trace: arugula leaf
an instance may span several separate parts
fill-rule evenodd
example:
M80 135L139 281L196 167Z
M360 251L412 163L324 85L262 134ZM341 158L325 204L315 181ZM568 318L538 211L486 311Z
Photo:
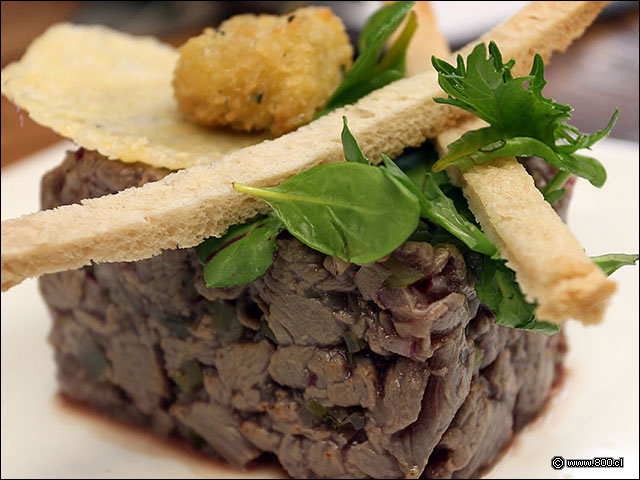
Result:
M201 263L205 264L204 276L207 287L227 287L246 284L261 277L272 264L276 247L276 237L285 228L278 218L269 216L253 222L231 227L225 235L219 238L211 237L195 248Z
M537 320L534 315L536 304L527 302L524 297L515 279L515 274L505 266L504 261L494 260L488 257L484 257L484 264L475 288L480 301L492 310L496 318L497 324L521 330L532 331L551 336L559 331L559 326L553 323Z
M371 92L403 77L406 71L405 66L406 51L410 41L417 27L417 21L415 13L411 12L403 30L391 47L378 63L380 57L387 41L405 18L415 2L409 2L399 1L386 6L377 11L369 18L360 35L358 45L360 53L354 64L327 103L324 110L315 116L320 117L339 107L354 103Z
M639 259L639 254L604 254L606 255L594 256L590 259L608 276L613 273L621 267L627 265L634 265Z
M318 166L287 180L278 186L270 188L259 188L235 183L234 188L239 191L257 196L267 201L290 233L308 246L325 254L335 256L352 263L367 263L377 260L391 252L405 241L415 231L419 218L419 201L413 193L383 169L354 162L347 162Z
M435 223L441 226L463 242L472 250L491 256L498 255L497 247L486 237L482 231L458 212L452 200L445 196L434 179L433 174L427 173L426 180L422 191L387 155L381 154L382 161L388 172L395 177L410 191L417 197L420 203L420 214Z
M509 156L539 156L563 173L558 179L565 178L571 173L587 179L595 186L601 187L606 179L605 169L596 159L578 154L577 150L589 148L597 141L608 136L618 116L617 108L605 129L592 134L582 134L573 126L567 124L563 121L571 118L571 107L544 97L541 92L546 84L544 77L544 64L539 54L535 56L530 75L514 79L510 73L515 61L503 62L501 54L496 44L492 41L489 45L489 58L484 44L478 44L467 58L466 66L459 54L456 67L432 56L432 63L437 71L440 86L448 94L448 98L434 98L436 102L463 108L489 123L489 127L468 132L449 146L449 151L433 167L433 171L440 171L453 164L462 169L467 169L495 158ZM546 195L561 188L565 184L556 181L546 191Z

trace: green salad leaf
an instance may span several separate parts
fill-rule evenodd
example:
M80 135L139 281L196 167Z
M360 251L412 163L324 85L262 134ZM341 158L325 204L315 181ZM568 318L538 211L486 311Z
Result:
M381 154L384 165L388 172L396 178L420 200L420 214L424 217L441 226L473 250L493 257L498 254L497 248L484 234L480 229L458 212L452 200L443 193L432 174L427 172L422 191L387 155Z
M360 163L366 165L370 165L370 162L361 150L356 140L348 129L347 120L346 116L343 116L343 128L341 138L344 153L346 161Z
M569 174L574 174L589 180L594 186L601 187L606 179L606 171L599 161L576 152L590 147L599 140L608 136L618 116L617 109L604 129L591 135L581 133L574 127L564 122L571 117L571 107L544 97L541 92L546 84L544 77L544 65L540 54L535 56L530 75L514 79L511 73L514 60L504 63L496 43L490 42L488 59L485 43L477 45L468 57L466 64L459 54L456 67L432 56L432 63L437 71L440 87L448 94L448 98L435 98L434 101L463 108L489 123L489 127L468 132L449 146L448 153L433 166L436 172L452 165L467 169L495 158L509 156L538 156L559 170L558 177L544 192L548 200L552 191L561 189ZM552 199L558 198L556 193Z
M459 213L454 202L443 193L438 182L445 183L441 175L426 172L422 189L410 178L386 155L382 155L383 167L371 165L348 128L345 117L342 140L346 162L319 166L289 179L275 187L261 188L235 183L235 189L264 199L272 206L275 216L232 228L221 239L210 238L197 248L201 262L205 264L205 280L208 286L217 287L239 285L255 280L264 274L271 264L276 250L275 238L284 228L306 245L325 254L335 256L352 263L366 263L375 261L396 249L413 234L422 216L443 227L471 249L490 256L497 256L497 248L466 215Z
M591 257L591 260L608 276L616 271L623 266L630 265L634 265L639 259L639 254L624 254L618 253L616 254L607 254Z
M553 323L537 320L534 313L537 304L527 302L515 278L515 273L505 266L504 261L484 257L483 267L475 288L480 301L492 310L497 324L522 330L538 332L547 335L553 335L559 331L559 326Z
M512 271L500 260L495 260L485 257L482 270L479 276L479 280L475 287L480 301L490 308L496 317L496 323L508 327L551 335L560 330L556 324L535 319L534 312L537 305L526 301ZM590 258L603 270L606 275L610 275L622 266L635 264L639 258L638 254L607 254Z
M324 110L318 114L316 118L322 116L339 107L354 103L371 92L399 79L404 77L406 70L405 66L406 52L411 39L417 27L417 19L414 12L410 13L404 28L394 43L383 56L382 53L388 40L398 28L415 2L398 1L388 5L380 9L369 18L360 35L358 42L359 55L353 65L327 103Z
M246 284L261 277L272 264L276 247L276 237L285 228L279 218L268 216L252 222L231 227L226 234L219 238L211 237L195 248L201 263L205 264L204 275L205 282L208 287L228 287Z
M372 262L391 252L406 240L417 227L419 216L419 201L402 183L386 173L384 169L354 162L320 165L287 180L278 186L270 188L261 188L238 184L233 184L236 190L251 194L266 200L291 234L310 247L325 254L335 256L352 263L365 263Z

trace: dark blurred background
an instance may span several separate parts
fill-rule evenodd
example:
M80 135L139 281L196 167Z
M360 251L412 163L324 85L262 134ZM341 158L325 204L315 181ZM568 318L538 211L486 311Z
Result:
M199 34L205 26L214 26L224 19L241 12L285 13L307 4L330 5L343 20L354 42L366 19L382 2L276 2L128 1L60 2L37 1L1 1L1 63L2 67L22 56L29 43L51 25L63 21L92 24L98 23L135 34L151 34L179 47L189 37ZM592 132L605 126L615 106L620 107L621 115L611 137L638 141L638 57L638 1L613 2L606 8L594 26L565 53L554 56L546 74L549 84L544 94L576 108L573 123L583 131ZM3 97L1 113L2 135L2 167L59 140L58 135L33 123L26 115L18 116L15 107ZM447 14L443 28L453 50L505 18L483 18L483 31L473 31L468 26L469 17L473 20L476 11L478 19L495 7L504 9L506 2L433 2L437 15ZM467 19L466 28L456 28L456 20L463 24L463 16ZM511 10L518 9L523 2L512 2Z

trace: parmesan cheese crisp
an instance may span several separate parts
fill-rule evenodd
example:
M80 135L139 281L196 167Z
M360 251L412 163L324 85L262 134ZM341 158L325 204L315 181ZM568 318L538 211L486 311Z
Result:
M173 48L150 37L135 37L100 26L84 26L58 23L33 42L22 59L3 68L1 77L2 93L23 109L38 123L51 129L88 149L96 150L107 157L127 162L141 161L151 165L175 170L213 162L227 154L246 146L258 143L265 139L267 135L240 133L203 127L191 123L177 110L171 83L178 54Z

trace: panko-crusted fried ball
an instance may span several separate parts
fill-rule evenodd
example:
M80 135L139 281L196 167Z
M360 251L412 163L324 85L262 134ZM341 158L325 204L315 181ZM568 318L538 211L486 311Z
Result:
M244 131L269 130L277 136L309 122L324 106L341 81L346 71L352 64L353 50L341 21L328 7L305 7L285 16L259 15L246 14L236 16L222 23L218 29L206 29L202 35L193 38L180 48L180 57L174 73L174 91L180 110L197 123L212 126L225 126Z

